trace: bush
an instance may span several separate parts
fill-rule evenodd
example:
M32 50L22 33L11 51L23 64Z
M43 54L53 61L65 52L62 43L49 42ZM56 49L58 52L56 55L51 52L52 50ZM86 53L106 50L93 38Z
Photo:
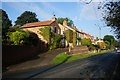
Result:
M87 48L89 48L89 52L90 51L97 49L92 45L91 45Z
M90 39L87 39L85 38L81 40L81 45L83 45L90 46L92 43Z
M12 45L19 45L27 43L28 37L29 39L29 34L25 32L21 32L18 31L11 33L9 37L10 37L10 41L12 42Z
M38 44L39 39L37 35L38 34L32 33L34 32L29 32L30 36L29 37L28 43L27 44L35 46Z

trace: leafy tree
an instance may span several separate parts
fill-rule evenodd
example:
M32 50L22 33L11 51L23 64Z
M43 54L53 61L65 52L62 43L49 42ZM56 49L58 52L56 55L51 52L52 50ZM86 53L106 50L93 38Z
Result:
M63 24L63 21L66 19L67 21L67 25L73 27L74 23L73 25L73 21L66 17L66 18L58 18L57 21L59 24Z
M107 44L110 45L110 42L108 41L104 41L106 45Z
M113 43L115 47L119 47L119 42L116 40L114 40L114 43Z
M3 44L6 43L6 38L8 37L6 37L9 27L12 26L11 21L8 17L7 13L3 10L1 8L0 11L0 25L2 22L2 27L1 25L2 29L2 42Z
M97 40L99 40L97 36L96 39Z
M111 42L109 43L112 44L110 43L115 41L115 38L111 35L105 35L103 39L105 41Z
M8 17L7 13L3 10L1 9L0 8L0 12L2 12L2 14L0 14L1 17L2 15L2 29L3 31L7 31L7 28L8 30L11 25L12 27L11 21ZM0 20L1 20L1 19L0 18Z
M112 28L117 36L116 36L119 40L120 36L120 1L116 2L107 2L103 4L101 4L99 8L102 9L104 9L103 16L105 17L103 17L105 21L105 22L107 25L108 26Z
M20 25L21 26L27 23L38 22L38 19L36 18L37 16L34 12L26 11L24 13L19 16L15 22L15 25Z

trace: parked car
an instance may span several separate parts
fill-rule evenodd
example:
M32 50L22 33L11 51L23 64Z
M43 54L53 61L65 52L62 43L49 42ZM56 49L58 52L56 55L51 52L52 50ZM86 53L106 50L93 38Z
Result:
M118 48L117 51L117 53L120 53L120 48Z

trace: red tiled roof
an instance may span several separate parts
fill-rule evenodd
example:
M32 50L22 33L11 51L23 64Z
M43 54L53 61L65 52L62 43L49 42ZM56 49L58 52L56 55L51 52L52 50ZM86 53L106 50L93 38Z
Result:
M18 26L10 26L10 28L15 27L21 27L17 25Z
M28 24L23 25L23 27L27 27L38 26L44 26L49 25L55 21L50 20L48 21L44 21L31 23L26 23Z
M92 43L95 43L95 41L92 41Z

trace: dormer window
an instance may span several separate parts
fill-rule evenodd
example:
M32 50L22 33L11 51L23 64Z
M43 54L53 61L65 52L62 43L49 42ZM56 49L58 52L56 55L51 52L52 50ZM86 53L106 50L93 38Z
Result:
M33 26L35 25L31 25L29 26Z

